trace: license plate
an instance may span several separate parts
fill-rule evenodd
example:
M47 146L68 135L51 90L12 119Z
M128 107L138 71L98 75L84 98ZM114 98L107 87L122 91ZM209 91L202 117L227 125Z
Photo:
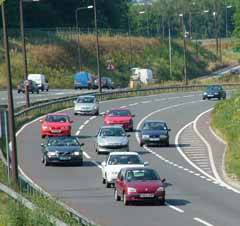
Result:
M65 161L67 160L71 160L71 157L59 157L60 160Z
M154 194L140 194L140 197L143 198L153 198L154 196Z
M52 130L52 133L61 133L61 130Z
M208 97L213 97L215 95L208 95Z
M150 141L159 141L161 139L159 138L150 138Z

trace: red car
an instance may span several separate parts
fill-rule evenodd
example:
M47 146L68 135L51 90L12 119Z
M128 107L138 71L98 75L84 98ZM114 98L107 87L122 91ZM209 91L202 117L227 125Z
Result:
M115 109L111 110L104 115L104 124L107 125L122 125L124 129L129 131L133 131L133 119L134 115L132 115L130 111L127 109Z
M161 180L157 172L150 168L142 167L140 168L123 168L119 173L116 181L115 182L115 186L114 197L116 201L120 201L122 199L125 206L132 202L139 201L149 201L156 202L164 206L165 200L165 179Z
M41 137L44 138L47 136L71 136L71 123L72 125L73 121L71 121L69 116L66 114L59 113L56 113L52 114L48 114L45 118L40 120L41 126Z

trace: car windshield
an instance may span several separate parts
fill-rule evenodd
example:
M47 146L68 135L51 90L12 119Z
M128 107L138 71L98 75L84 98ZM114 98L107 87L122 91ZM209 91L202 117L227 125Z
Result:
M108 137L109 136L117 137L126 136L126 134L123 128L102 128L100 134L100 136Z
M153 170L151 169L136 169L132 170L128 170L126 173L126 180L129 181L143 181L147 180L149 181L156 180L160 180L160 179L159 175Z
M68 122L69 121L69 117L68 116L60 115L48 115L45 120L47 122Z
M128 165L133 164L143 164L143 162L138 155L111 155L108 162L108 165L117 165L130 164Z
M94 103L95 97L81 97L77 99L77 103Z
M72 137L62 137L58 138L51 138L48 140L48 144L46 145L51 146L79 146L79 143L76 138Z
M221 87L219 86L209 86L207 89L207 91L220 91L221 89Z
M144 124L143 129L144 130L167 130L167 128L165 124L161 122L148 122Z
M109 112L108 115L109 116L130 116L131 115L129 111L127 110L113 110Z

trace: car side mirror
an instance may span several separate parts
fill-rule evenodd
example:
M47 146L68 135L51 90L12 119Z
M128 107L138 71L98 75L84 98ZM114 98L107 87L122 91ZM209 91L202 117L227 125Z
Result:
M164 178L160 181L163 183L165 183L166 179Z
M107 161L104 161L100 164L104 167L107 165L106 162Z
M41 143L41 147L45 147L45 144L43 143Z
M169 133L171 130L172 129L168 129Z
M144 166L148 166L149 164L150 163L146 161L145 163L144 161Z
M81 147L85 145L86 144L82 143L80 145Z

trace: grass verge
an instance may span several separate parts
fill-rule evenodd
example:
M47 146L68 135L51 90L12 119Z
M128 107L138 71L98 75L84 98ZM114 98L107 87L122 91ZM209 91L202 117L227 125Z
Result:
M226 171L231 178L236 180L240 180L240 93L234 95L231 99L218 103L215 108L212 114L212 125L215 130L220 136L224 138L228 145L228 149L226 155L225 163L226 167Z

